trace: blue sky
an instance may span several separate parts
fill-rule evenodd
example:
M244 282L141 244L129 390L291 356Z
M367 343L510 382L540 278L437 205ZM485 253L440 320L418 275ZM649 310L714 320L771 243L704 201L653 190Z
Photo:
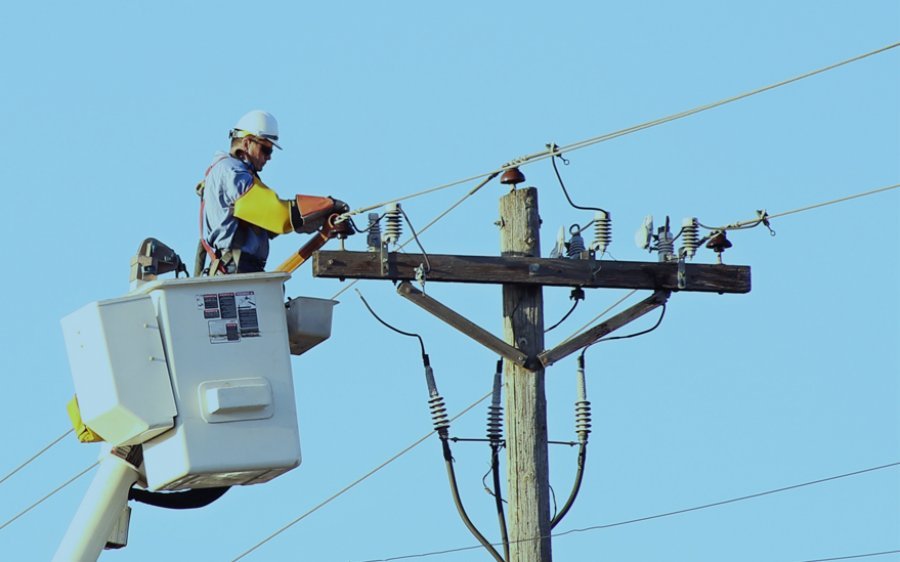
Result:
M68 428L64 405L73 392L59 319L89 302L127 293L129 261L144 237L155 236L189 257L196 244L198 201L192 190L235 121L250 108L267 109L279 119L283 143L262 178L282 194L332 194L359 208L490 170L552 142L565 145L729 97L900 41L900 5L896 2L538 2L370 3L104 2L17 3L5 8L1 43L5 85L0 92L7 130L0 140L6 170L3 350L4 474ZM560 532L657 514L900 461L900 258L900 189L773 220L774 238L761 228L732 234L725 262L753 267L753 291L746 295L675 294L660 329L640 338L599 344L587 351L587 384L595 415L585 483ZM621 260L656 260L633 245L633 234L646 214L720 224L753 218L758 208L777 213L893 184L900 178L900 48L704 113L568 154L561 172L575 202L610 209L613 219L612 255ZM182 513L135 505L129 547L102 555L102 560L231 560L428 432L430 424L416 343L380 327L350 290L339 297L332 339L293 362L303 465L270 483L233 490L209 508ZM556 560L799 561L900 549L900 469L892 468L684 515L559 537L552 544ZM250 554L244 560L371 560L475 545L454 511L435 437ZM490 390L495 356L397 296L389 282L367 281L356 285L385 320L423 336L450 412L458 412ZM0 531L0 559L49 560L91 479L87 475ZM497 255L497 200L506 191L493 182L428 231L421 242L432 253ZM96 460L98 449L68 438L0 486L0 524ZM483 444L456 444L454 454L465 506L486 536L498 538L492 499L481 489L490 454ZM543 254L548 255L558 227L592 218L568 206L547 161L522 168L539 192ZM496 334L502 331L499 287L427 284L427 292ZM546 371L550 439L573 440L574 360L572 356ZM626 291L592 290L569 320L546 338L554 344L623 296ZM415 225L425 224L464 194L471 183L403 203ZM287 283L287 294L330 297L347 285L311 277L307 264ZM551 482L561 504L572 482L575 450L551 448ZM486 402L453 424L453 436L482 436ZM547 326L569 309L568 288L544 290ZM305 240L286 235L273 242L272 261L278 264ZM478 550L423 559L485 560ZM625 330L647 328L656 320L652 314ZM365 249L362 236L348 240L348 250ZM694 261L712 264L714 255L703 249Z

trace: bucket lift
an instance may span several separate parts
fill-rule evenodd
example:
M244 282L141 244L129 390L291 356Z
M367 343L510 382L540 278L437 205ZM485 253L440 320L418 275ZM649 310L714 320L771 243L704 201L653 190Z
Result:
M91 303L61 320L77 398L69 412L82 441L104 441L97 472L56 553L54 561L95 561L103 549L125 547L129 522L128 493L135 485L154 493L264 483L300 465L301 455L290 356L301 354L330 337L333 300L302 297L284 300L283 285L308 256L341 231L331 222L276 272L158 280L158 274L184 269L176 253L155 239L145 240L132 262L132 290L125 296Z

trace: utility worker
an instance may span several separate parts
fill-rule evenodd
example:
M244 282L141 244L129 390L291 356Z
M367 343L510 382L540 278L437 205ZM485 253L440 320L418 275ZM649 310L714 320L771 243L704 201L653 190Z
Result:
M198 250L195 275L202 274L206 255L210 257L209 274L263 272L269 252L269 240L277 235L290 232L311 233L321 228L329 215L349 211L347 204L330 197L319 197L299 195L293 200L282 200L260 180L259 173L270 159L274 148L280 149L277 121L270 113L259 110L253 110L244 115L230 131L231 146L229 153L218 152L197 190L201 198L201 246Z

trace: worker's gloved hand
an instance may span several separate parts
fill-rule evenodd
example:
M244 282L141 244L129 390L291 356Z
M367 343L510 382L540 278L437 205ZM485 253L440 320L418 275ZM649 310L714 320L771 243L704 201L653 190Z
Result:
M333 205L332 212L335 213L341 214L349 212L350 208L348 204L336 198L330 197L333 201Z
M290 201L291 209L291 225L295 232L302 233L313 233L322 227L329 216L336 213L340 214L349 211L349 206L342 201L328 197L297 195L294 201Z

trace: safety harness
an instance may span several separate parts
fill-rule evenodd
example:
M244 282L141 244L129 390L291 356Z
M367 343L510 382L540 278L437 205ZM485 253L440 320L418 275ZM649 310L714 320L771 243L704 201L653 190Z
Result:
M214 274L227 274L226 265L233 261L237 266L241 256L241 250L237 248L229 249L219 253L206 241L204 229L205 205L204 193L206 180L210 172L216 165L231 155L227 155L217 158L206 170L203 180L198 183L195 189L200 199L199 222L199 243L196 253L194 277L204 274L205 269L205 258L209 255L210 263L208 271ZM233 243L240 247L245 237L243 229L239 227L233 239Z

